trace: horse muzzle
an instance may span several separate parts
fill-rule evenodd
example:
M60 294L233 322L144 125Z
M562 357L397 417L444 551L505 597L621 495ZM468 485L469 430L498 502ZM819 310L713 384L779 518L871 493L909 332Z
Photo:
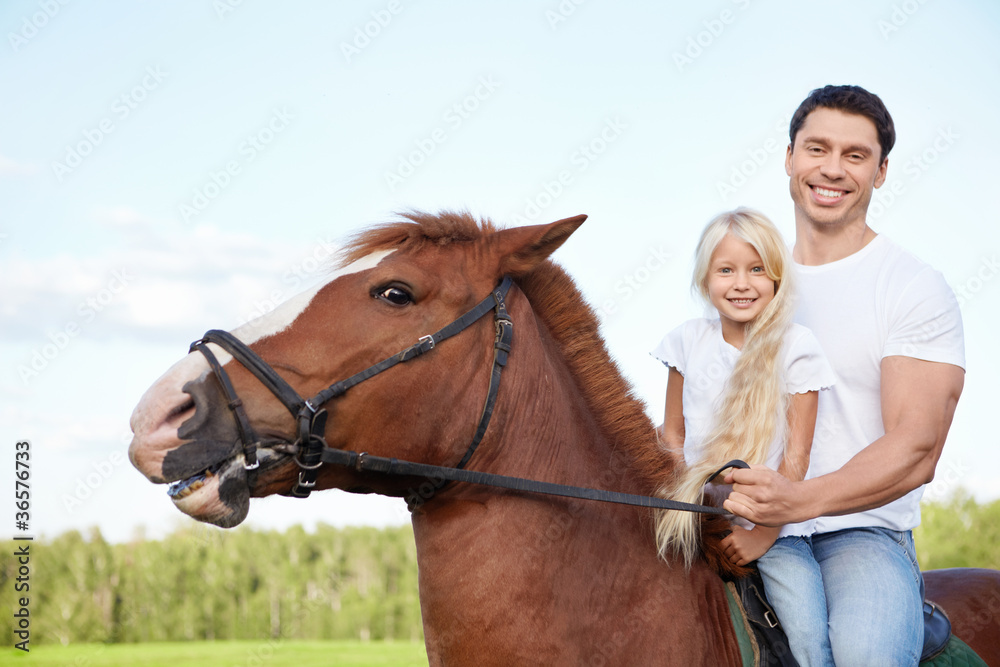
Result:
M241 523L248 513L251 490L258 476L245 468L239 431L230 417L224 396L202 354L190 354L175 365L148 390L134 410L131 420L134 437L129 448L129 457L135 467L153 483L170 484L167 493L178 509L198 520L225 527ZM262 449L258 463L263 463L259 470L270 470L287 461L288 455Z

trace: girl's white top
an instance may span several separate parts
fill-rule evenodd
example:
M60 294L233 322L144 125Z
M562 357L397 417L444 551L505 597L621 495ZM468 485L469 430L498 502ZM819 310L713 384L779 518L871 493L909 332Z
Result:
M690 465L703 457L704 442L714 425L726 386L741 352L724 340L719 319L697 318L686 322L667 334L651 354L667 366L674 368L684 376L683 395L683 408L685 432L684 457ZM837 379L811 330L794 323L786 333L782 352L787 393L794 394L831 388ZM773 443L765 464L775 470L779 467L784 451L784 440L778 436ZM813 521L785 525L780 535L804 535L813 533ZM728 488L710 484L712 495L724 498L729 492ZM788 415L775 415L775 420L786 420ZM739 524L749 528L753 525L740 519ZM720 466L727 462L719 461Z

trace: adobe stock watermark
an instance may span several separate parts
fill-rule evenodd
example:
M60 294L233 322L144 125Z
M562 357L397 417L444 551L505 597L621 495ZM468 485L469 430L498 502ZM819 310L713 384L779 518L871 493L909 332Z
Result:
M911 332L901 341L900 354L910 357L919 357L920 349L943 333L953 328L954 324L948 313L943 313L922 323L916 330Z
M522 546L522 556L524 560L543 560L549 557L548 553L561 542L579 531L578 520L584 512L600 508L592 500L572 498L565 501L566 509L553 511L549 521L526 539ZM621 487L621 481L631 472L628 460L623 452L616 450L609 459L605 468L593 483L587 485L597 489L614 490Z
M906 161L901 169L906 179L898 177L886 182L879 188L874 191L867 215L869 221L878 221L895 202L899 200L907 191L907 180L911 183L917 183L923 176L942 156L949 151L961 136L950 126L938 128L936 136L926 148Z
M124 453L119 451L114 451L107 457L97 462L92 462L90 471L85 475L78 477L71 493L64 493L62 497L63 506L67 513L72 514L102 486L115 472L121 466L128 460Z
M673 52L672 57L678 71L682 73L708 50L724 33L727 27L733 24L739 16L738 12L728 7L721 10L717 16L707 20L702 21L703 28L687 38L685 47L681 50ZM748 9L751 4L751 0L731 0L731 4L736 5L737 9L742 11Z
M8 40L13 51L17 52L41 32L60 11L62 7L68 4L70 0L39 0L38 5L39 10L28 16L23 16L19 32L8 32Z
M595 307L600 320L604 321L610 316L615 315L621 306L643 290L657 272L667 266L674 254L660 246L648 248L644 259L629 272L623 274L615 283L613 287L614 296L602 299Z
M576 11L578 7L588 0L561 0L556 6L545 11L545 17L551 29L554 31L563 23L567 21Z
M905 0L900 3L893 3L892 10L887 19L884 18L877 21L877 26L883 38L888 41L894 32L898 31L909 22L910 18L920 10L923 6L927 4L928 0Z
M973 468L964 461L949 461L946 466L939 466L935 472L934 480L925 487L921 502L937 503L945 502L954 495L955 491L963 486Z
M210 171L208 177L203 184L195 188L189 201L179 204L178 211L184 222L188 223L207 209L222 193L244 169L249 164L256 160L260 153L266 150L278 136L288 128L294 117L285 107L273 110L270 118L256 131L246 136L239 146L237 157L229 160L219 169Z
M448 140L450 132L458 130L484 102L492 97L502 84L489 75L479 77L478 84L470 93L448 107L441 116L446 127L437 126L425 136L413 141L415 148L407 153L398 155L396 170L384 172L384 181L391 191L395 191L403 182L414 174L440 146Z
M578 663L587 667L613 667L622 663L622 655L628 656L633 642L633 631L628 629L648 627L662 619L664 603L684 594L683 577L675 577L668 580L656 580L655 588L642 598L622 609L622 619L618 625L621 629L604 636L596 635L586 639L594 644L585 646L592 651L587 659Z
M1000 613L1000 592L994 591L988 595L988 601L980 598L973 607L969 601L962 601L964 606L949 612L952 616L959 619L953 624L954 635L959 636L967 643L972 644L977 634L984 630L990 634L991 638L996 638L996 620Z
M332 256L336 253L339 247L329 237L325 239L319 238L309 254L290 266L288 270L283 274L282 279L285 288L272 290L265 299L255 301L253 309L247 316L240 321L239 326L272 311L286 299L300 292L305 284L324 270Z
M607 119L596 135L576 148L569 159L570 166L559 170L553 178L544 180L541 184L539 191L525 199L524 206L521 212L513 216L513 223L519 225L529 224L548 208L575 182L577 175L586 171L591 165L608 151L611 145L615 143L629 126L619 116Z
M228 16L230 14L243 5L244 0L214 0L213 4L213 8L217 16L221 20L225 20Z
M791 115L783 115L774 125L770 136L745 151L746 158L732 167L727 180L716 181L716 189L723 203L751 180L765 165L773 155L777 154L783 158L787 147L788 126L791 119Z
M268 638L263 646L249 648L246 653L247 659L241 664L250 667L261 667L269 663L273 658L276 652L282 645L280 639Z
M977 269L973 274L960 284L952 286L958 300L959 306L963 307L971 302L1000 271L1000 263L997 259L996 252L988 257L983 257Z
M471 621L461 614L455 614L448 623L435 628L434 634L426 638L425 643L428 662L432 665L444 664L446 655L449 649L482 631L479 625L472 626Z
M105 288L80 302L77 307L78 319L69 321L59 329L47 333L47 342L32 350L29 362L18 365L17 372L22 382L26 387L31 380L39 376L70 344L73 339L80 335L86 325L90 324L107 308L112 305L117 298L128 286L134 278L125 268L113 272Z
M400 0L390 0L384 8L371 12L371 19L360 26L355 27L351 42L344 41L340 42L340 51L349 65L353 58L359 55L376 39L382 34L383 30L387 28L398 14L402 12L403 6Z
M52 168L54 174L60 183L77 168L82 165L85 159L117 129L117 124L124 121L143 104L152 92L159 88L168 75L160 66L146 66L144 75L141 81L116 97L111 105L109 113L93 126L82 129L83 138L75 143L66 145L65 154L61 161L53 161Z

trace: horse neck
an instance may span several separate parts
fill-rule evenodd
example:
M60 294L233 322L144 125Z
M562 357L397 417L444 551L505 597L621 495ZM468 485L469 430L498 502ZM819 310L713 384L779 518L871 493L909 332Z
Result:
M638 478L631 472L631 456L602 431L593 410L580 389L580 379L574 376L545 326L522 301L511 308L516 325L514 346L500 388L497 406L486 437L470 462L470 468L501 474L559 483L641 493L637 488ZM653 427L649 424L649 435L653 438Z
M485 437L468 464L469 469L503 475L593 488L636 491L628 454L616 449L602 431L556 343L522 298L509 306L515 325L514 344L507 367L503 373L496 406ZM503 507L508 501L542 507L556 507L552 497L525 495L518 496L472 485L454 485L425 505L428 513L441 506L469 502L487 504L492 508Z
M693 574L661 563L656 556L650 512L635 507L461 485L455 485L423 505L412 515L420 569L421 600L429 658L462 659L459 636L475 636L477 654L512 655L511 650L525 651L531 662L555 664L567 656L546 654L555 644L548 636L529 641L545 628L560 627L565 651L565 638L582 632L575 642L582 646L593 640L584 635L609 617L629 618L633 624L648 625L669 615L668 606L679 600L703 599L712 583L703 570ZM472 469L578 486L635 492L637 484L630 457L604 434L543 326L523 316L518 317L515 349L501 387L501 395L488 435L468 466ZM653 641L659 642L670 636L669 630Z

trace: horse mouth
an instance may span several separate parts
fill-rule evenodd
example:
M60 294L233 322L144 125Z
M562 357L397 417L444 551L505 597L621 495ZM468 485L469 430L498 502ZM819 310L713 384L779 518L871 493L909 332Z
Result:
M241 523L248 515L252 488L261 483L261 475L271 478L289 458L285 452L268 447L259 447L257 453L260 466L251 473L244 467L244 456L238 455L213 463L201 471L171 483L167 489L167 494L178 510L197 520L226 528L231 528Z
M249 510L250 490L246 471L243 466L241 457L235 457L215 464L193 475L171 483L167 489L168 496L178 510L197 520L226 528L234 527L245 519Z
M220 469L224 466L225 462L220 462L201 472L191 476L186 479L173 482L167 489L167 494L172 500L177 501L186 498L207 485L215 478Z

